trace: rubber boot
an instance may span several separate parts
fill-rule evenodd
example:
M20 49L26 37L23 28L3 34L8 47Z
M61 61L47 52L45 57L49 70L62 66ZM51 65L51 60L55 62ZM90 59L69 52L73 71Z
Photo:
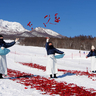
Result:
M92 71L93 74L95 71Z
M3 78L1 72L0 75L0 79L2 79Z
M96 73L96 70L93 72Z
M56 75L57 74L54 74L54 78L57 78Z
M50 74L50 78L52 78L52 74Z

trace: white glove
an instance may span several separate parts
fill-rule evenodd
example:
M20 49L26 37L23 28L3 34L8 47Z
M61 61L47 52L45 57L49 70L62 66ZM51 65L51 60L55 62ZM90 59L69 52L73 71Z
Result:
M16 42L20 39L18 38L16 38L15 41Z
M49 42L49 39L51 38L47 37L46 38L46 42Z
M49 39L46 39L46 42L49 42Z
M1 47L2 50L4 50L4 47Z

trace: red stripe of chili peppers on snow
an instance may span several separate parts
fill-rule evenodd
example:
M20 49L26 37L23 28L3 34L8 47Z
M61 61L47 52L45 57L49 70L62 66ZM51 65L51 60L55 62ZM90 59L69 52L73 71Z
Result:
M64 74L69 72L70 73L76 74L76 76L80 75L78 76L84 76L82 75L89 76L87 77L93 80L94 81L96 81L96 79L93 79L92 78L92 77L96 77L96 74L90 73L88 71L88 68L86 68L87 70L86 72L84 71L70 70L58 69L58 71L64 72ZM29 63L25 63L19 62L20 64L25 65L30 67L39 69L45 71L46 71L46 66L44 66L37 64Z
M26 86L25 89L28 89L29 87L32 88L36 88L36 90L41 90L42 92L42 94L47 94L55 96L55 94L59 94L61 96L74 96L72 95L77 96L95 96L96 94L96 92L93 91L96 91L96 90L89 88L91 89L85 89L84 87L80 87L75 84L72 83L68 84L65 82L58 82L53 79L49 79L44 77L39 76L35 76L28 78L30 77L22 77L28 75L28 76L32 75L31 76L34 74L30 74L23 72L21 72L16 70L8 69L8 76L11 77L17 77L14 79L9 79L15 81L18 83L22 84ZM18 78L21 77L23 78Z

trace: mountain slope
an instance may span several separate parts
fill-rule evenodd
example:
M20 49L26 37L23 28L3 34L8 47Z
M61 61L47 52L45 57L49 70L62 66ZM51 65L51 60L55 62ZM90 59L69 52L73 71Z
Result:
M30 31L24 28L20 23L16 22L11 22L0 19L0 34L10 35L14 35L24 37L55 37L60 38L65 37L61 35L56 32L49 29L41 28L42 27L37 27L33 30Z
M9 34L13 35L11 34L17 34L27 31L29 32L29 30L25 29L21 24L17 22L13 22L5 21L1 19L0 20L0 33L2 34L6 34L11 35Z
M51 37L56 37L60 38L65 37L61 35L56 32L49 29L41 28L42 27L38 27L34 29L35 30L30 31L32 35L33 33L34 36L41 37L48 37L46 36Z

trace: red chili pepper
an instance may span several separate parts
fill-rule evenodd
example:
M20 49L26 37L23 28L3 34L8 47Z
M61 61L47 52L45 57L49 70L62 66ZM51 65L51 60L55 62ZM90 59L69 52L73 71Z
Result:
M30 22L26 25L30 27L32 26L32 24L30 25L31 22Z
M59 14L57 13L54 15L57 16Z
M28 89L26 86L25 89Z
M45 27L46 27L45 23L43 23Z
M54 18L57 19L57 17Z
M60 17L57 18L60 19Z
M44 18L48 17L48 16L47 14Z
M59 23L59 21L61 20L57 19L53 22L55 22Z
M49 22L51 18L49 18L46 24L48 24L48 22Z

